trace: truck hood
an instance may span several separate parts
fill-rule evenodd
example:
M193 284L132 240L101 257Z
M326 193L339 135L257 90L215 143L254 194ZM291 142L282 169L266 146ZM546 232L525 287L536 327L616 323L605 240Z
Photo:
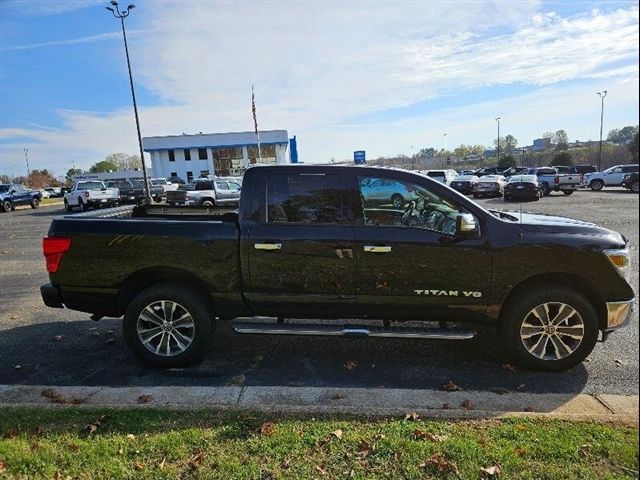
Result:
M502 211L496 213L509 216L513 224L521 224L524 231L532 232L539 232L565 234L572 234L593 237L597 237L602 240L602 243L611 246L622 246L626 245L627 241L621 234L593 223L565 217L541 214L522 213L515 211Z

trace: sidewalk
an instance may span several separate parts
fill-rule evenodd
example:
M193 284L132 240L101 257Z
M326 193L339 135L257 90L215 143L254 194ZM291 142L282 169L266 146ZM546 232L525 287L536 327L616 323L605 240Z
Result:
M253 386L243 387L89 387L0 385L0 408L10 406L28 406L67 405L94 407L128 407L215 408L290 413L347 414L371 416L401 416L414 412L423 418L489 418L509 416L539 416L575 420L591 420L638 424L638 396L617 395L505 393L466 391L449 392L430 390L343 388L278 387Z

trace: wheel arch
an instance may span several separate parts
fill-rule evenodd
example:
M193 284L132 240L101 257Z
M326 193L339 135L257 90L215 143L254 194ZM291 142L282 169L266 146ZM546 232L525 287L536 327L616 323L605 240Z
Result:
M213 286L204 280L186 270L173 267L153 267L143 269L131 274L122 282L118 299L118 310L123 313L129 304L135 297L139 293L143 290L152 286L165 283L173 283L182 287L186 287L200 294L207 302L210 308L215 312L215 306L210 293L214 290Z
M605 300L596 288L585 278L575 274L557 272L555 273L545 273L530 277L518 283L510 290L502 304L499 315L499 323L502 324L505 320L503 315L509 305L517 300L518 296L529 290L543 288L547 288L553 286L560 286L573 289L581 293L594 308L598 317L600 330L604 330L607 326L607 310Z

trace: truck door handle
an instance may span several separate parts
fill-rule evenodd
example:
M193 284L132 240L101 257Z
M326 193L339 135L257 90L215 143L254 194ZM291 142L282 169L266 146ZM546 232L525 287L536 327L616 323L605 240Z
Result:
M366 252L375 253L390 253L393 247L389 246L369 246L365 245L364 247L364 251Z
M279 250L283 247L281 243L255 243L253 247L257 250L261 250L270 251Z

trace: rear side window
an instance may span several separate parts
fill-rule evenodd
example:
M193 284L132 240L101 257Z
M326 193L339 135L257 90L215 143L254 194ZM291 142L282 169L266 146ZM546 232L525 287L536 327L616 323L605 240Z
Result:
M211 181L199 181L195 183L195 190L209 190L213 189L213 182Z
M626 173L632 173L637 172L639 171L639 167L636 165L634 166L627 166L623 167L623 172Z
M324 224L347 224L352 222L353 216L349 201L349 190L341 186L343 182L337 175L290 174L269 175L267 183L267 223Z

